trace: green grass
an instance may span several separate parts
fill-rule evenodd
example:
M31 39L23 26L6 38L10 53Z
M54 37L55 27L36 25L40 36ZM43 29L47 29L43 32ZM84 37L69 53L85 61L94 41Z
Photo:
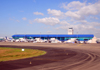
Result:
M4 47L0 47L0 62L3 61L15 60L20 59L32 57L36 57L39 56L46 54L46 52L41 50L33 49L24 49L24 51L21 50L23 49L17 48L12 48Z

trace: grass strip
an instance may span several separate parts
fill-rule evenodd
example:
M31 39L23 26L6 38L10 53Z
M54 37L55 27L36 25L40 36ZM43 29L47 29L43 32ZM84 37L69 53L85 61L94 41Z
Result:
M3 61L15 60L20 59L32 57L35 57L40 56L46 54L46 52L41 50L35 49L24 49L24 50L23 52L21 48L12 48L4 47L0 47L0 62Z

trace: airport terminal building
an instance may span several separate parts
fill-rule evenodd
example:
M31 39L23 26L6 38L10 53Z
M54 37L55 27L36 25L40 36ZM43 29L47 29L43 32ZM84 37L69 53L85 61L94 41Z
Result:
M27 39L31 39L40 38L44 40L45 39L55 38L56 39L62 41L66 41L72 38L75 38L79 41L87 41L93 38L95 36L92 34L86 34L82 35L84 34L72 35L60 34L56 35L58 34L44 34L40 35L40 34L26 35L22 34L24 35L17 34L19 35L13 35L12 37L15 39L23 38Z
M94 42L94 35L92 34L73 34L73 28L69 28L68 30L68 34L30 34L32 35L28 34L16 34L12 36L13 39L17 39L21 38L28 39L34 39L39 38L43 40L46 40L44 39L49 40L52 38L56 38L55 39L63 42L66 41L73 39L76 39L78 41L86 41L93 40Z

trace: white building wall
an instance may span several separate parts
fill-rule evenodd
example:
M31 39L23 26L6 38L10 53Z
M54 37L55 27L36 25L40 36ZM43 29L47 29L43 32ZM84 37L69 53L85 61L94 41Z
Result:
M69 28L68 30L68 34L71 35L73 34L73 28Z

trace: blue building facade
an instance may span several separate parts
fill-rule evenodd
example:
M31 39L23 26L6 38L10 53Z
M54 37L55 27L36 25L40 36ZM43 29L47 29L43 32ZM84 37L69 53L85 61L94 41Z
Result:
M25 34L27 35L23 34L18 34L11 36L14 38L12 39L17 39L21 38L30 39L40 38L44 40L45 39L55 38L59 40L60 41L66 41L72 38L76 38L78 41L87 41L93 38L95 36L92 34L76 34L72 35L62 34L40 34L42 35L38 34L30 34L32 35Z

